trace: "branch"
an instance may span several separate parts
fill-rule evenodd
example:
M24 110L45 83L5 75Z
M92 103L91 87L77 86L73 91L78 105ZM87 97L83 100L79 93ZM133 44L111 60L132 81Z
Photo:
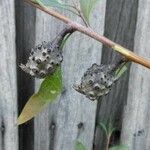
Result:
M103 36L98 34L95 32L90 28L84 26L73 21L61 14L51 9L46 8L48 7L41 6L35 3L30 1L31 0L25 0L25 2L26 2L34 7L35 7L48 14L62 21L66 24L67 24L73 28L73 29L78 31L96 40L100 42L106 46L111 48L117 52L118 52L124 56L127 60L132 61L136 63L140 64L148 68L150 68L150 61L140 56L139 56L131 51L114 42Z

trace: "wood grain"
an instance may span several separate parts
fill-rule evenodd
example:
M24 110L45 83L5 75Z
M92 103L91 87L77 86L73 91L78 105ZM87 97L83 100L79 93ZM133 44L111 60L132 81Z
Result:
M149 93L150 85L150 70L137 65L133 64L131 68L129 84L129 89L127 101L124 112L123 126L122 135L122 142L128 146L130 150L148 150L150 149L150 145L149 141L150 137L149 123L150 113L149 109L150 103L150 91ZM150 59L150 50L149 52L150 43L149 39L150 35L150 31L149 27L150 23L150 1L148 0L139 0L139 6L137 24L136 32L135 37L135 47L134 45L135 52L141 55Z
M57 20L40 11L35 9L19 0L0 0L0 150L74 150L75 141L78 140L85 145L88 150L105 150L105 136L102 130L96 125L100 122L105 122L111 119L118 131L114 133L111 141L111 145L118 143L121 135L121 142L128 146L129 150L150 150L150 132L149 128L150 120L150 113L149 109L150 105L150 91L150 70L134 63L129 70L112 89L111 93L100 102L92 102L80 94L73 90L72 85L80 80L83 74L93 63L104 64L113 63L120 58L120 55L105 47L104 47L94 40L80 33L74 33L68 41L63 51L64 60L62 66L64 90L54 103L50 105L33 120L30 121L19 128L19 138L18 135L18 129L16 122L18 111L20 112L29 98L34 93L34 88L37 90L41 81L37 79L34 86L34 79L23 72L18 67L20 63L25 63L29 55L31 48L43 41L50 41L66 26ZM134 52L148 59L150 58L150 53L149 49L150 45L150 8L150 4L149 0L100 0L91 18L91 25L95 31L101 34L104 32L105 36L127 48L136 50ZM63 13L75 21L81 22L82 21L72 14L62 10ZM18 96L18 105L17 103Z
M54 131L55 125L53 125L53 121L56 110L55 104L51 104L53 105L50 105L42 112L36 117L34 122L35 124L35 129L34 127L35 132L34 137L35 135L34 144L35 142L35 146L34 150L46 150L53 149L53 145L54 141L53 139L54 137L53 133ZM36 12L36 33L35 38L36 36L35 45L41 44L44 41L51 41L59 33L63 26L62 24L60 25L58 21L56 19L52 18L46 14L38 10ZM41 80L38 80L37 78L35 88L36 86L36 90L38 90Z
M91 102L82 95L73 90L72 86L75 82L80 80L81 77L88 67L90 67L92 63L100 63L101 53L101 45L93 40L76 32L67 43L63 51L64 59L62 67L63 71L63 79L65 91L61 96L54 104L49 106L46 111L42 113L35 120L35 150L50 150L74 150L74 147L76 140L80 140L88 149L92 149L93 145L94 130L95 126L96 104L95 102ZM38 12L37 15L37 23L36 30L40 32L36 36L38 42L51 39L62 29L64 25L57 21L51 19L45 14ZM97 6L97 10L93 13L92 26L94 26L94 29L102 34L104 29L105 8L106 4L106 0L102 0ZM74 15L68 15L75 20L77 19Z
M136 25L136 18L137 14L138 2L137 0L107 0L106 15L105 20L106 18L105 27L105 36L118 43L130 49L132 49L134 44L134 37ZM124 104L126 103L127 96L129 72L127 72L116 84L109 95L102 99L102 100L103 101L98 103L97 116L96 122L97 124L101 122L105 123L111 121L117 129L117 132L114 133L113 136L111 144L117 144L119 141L122 123L122 116ZM95 146L95 150L105 150L106 141L106 137L104 133L99 126L96 126L95 140L94 144ZM120 55L105 47L103 49L102 59L102 63L106 64L111 63L115 63L120 57Z
M16 123L17 115L17 95L16 74L16 61L15 42L15 16L14 14L15 10L14 6L14 2L13 0L9 0L5 1L6 0L1 0L0 3L0 55L0 149L3 150L18 150L18 132Z
M35 16L35 9L28 6L23 3L25 2L18 0L16 0L15 11L16 9L16 41L17 61L17 76L18 96L18 104L19 114L30 97L34 92L34 79L20 69L19 66L22 63L26 63L27 60L32 47L34 46L35 38L35 21L36 23ZM34 123L32 119L31 121L19 127L19 149L22 150L33 150L34 148Z

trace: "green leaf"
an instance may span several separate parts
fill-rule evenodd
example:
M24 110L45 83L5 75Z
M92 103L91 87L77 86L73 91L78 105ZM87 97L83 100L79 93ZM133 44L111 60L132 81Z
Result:
M108 136L111 136L114 131L116 130L116 127L115 129L110 121L107 125L101 122L100 124L99 122L99 125L105 133L107 137Z
M108 133L106 125L103 123L99 123L99 125L105 133L107 136L108 134Z
M38 92L36 94L32 95L28 102L26 104L17 121L18 126L19 125L22 124L31 119L35 116L47 105L51 102L59 95L62 90L62 81L61 70L62 69L58 68L53 75L50 75L46 77L42 83L40 88Z
M89 23L89 21L90 15L96 3L97 2L100 0L80 0L80 7L86 21Z
M110 150L128 150L128 148L124 145L117 145L119 146L115 146L111 148L108 149Z
M49 6L54 7L65 8L66 7L65 3L61 0L34 0L37 2L41 5Z
M124 63L116 70L115 74L116 78L119 78L127 71L128 67L127 68L128 63Z
M81 143L82 142L77 141L75 146L75 150L86 150L85 146Z
M66 3L65 3L61 0L34 0L34 2L37 1L35 2L42 6L48 6L58 8L60 9L64 9L68 11L74 13L72 14L78 15L76 11L74 10L73 6L69 5Z
M116 130L115 126L114 128L111 120L108 124L108 134L110 135L114 134L112 133Z

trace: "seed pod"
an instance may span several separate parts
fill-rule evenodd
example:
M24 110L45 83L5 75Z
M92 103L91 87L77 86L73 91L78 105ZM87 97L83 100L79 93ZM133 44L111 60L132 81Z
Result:
M31 51L30 56L26 64L25 65L21 64L20 66L25 72L30 74L32 76L39 78L45 78L48 74L52 74L61 63L63 58L62 56L62 52L58 46L58 44L56 48L55 46L56 42L55 43L51 42L45 43L47 42L43 42L40 46L39 44L35 49L32 49L32 53Z
M84 95L91 100L97 100L101 97L108 94L112 86L112 85L117 79L115 78L113 68L114 70L114 65L101 65L93 64L84 74L84 75L81 80L81 84L79 85L74 85L74 89Z
M21 69L32 76L39 78L45 78L47 75L52 74L61 63L63 60L62 52L61 47L61 45L65 36L68 34L72 34L75 30L72 27L68 26L66 28L62 30L52 42L48 42L48 43L44 41L42 44L40 44L33 49L31 51L30 56L26 64L24 65L22 64L20 65Z

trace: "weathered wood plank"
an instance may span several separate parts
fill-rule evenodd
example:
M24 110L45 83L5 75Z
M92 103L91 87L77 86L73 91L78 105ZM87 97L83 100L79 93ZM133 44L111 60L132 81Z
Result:
M131 68L129 85L129 89L127 103L125 107L123 125L122 138L122 142L128 146L130 150L149 150L150 148L150 129L149 131L150 125L150 108L149 110L150 102L150 91L149 93L150 85L150 70L138 65L133 64ZM150 45L150 27L149 29L150 21L150 1L148 0L139 0L139 6L137 24L136 32L135 37L135 44L134 48L136 53L147 58L150 58L150 53L149 49Z
M18 82L18 101L19 115L22 110L25 104L30 97L34 92L34 82L33 78L32 78L21 70L19 67L19 66L21 63L25 63L27 61L30 51L30 49L34 46L35 36L35 9L27 5L22 1L18 0L16 0L16 42L17 56ZM19 149L22 150L33 150L34 148L34 127L33 120L25 124L20 126L19 129Z
M78 33L75 33L68 42L66 47L64 49L63 56L64 54L63 69L63 76L65 91L61 96L61 98L48 108L35 119L35 150L47 150L51 149L58 150L74 150L74 145L76 140L79 139L88 149L92 149L93 145L93 140L95 123L96 107L96 102L91 102L82 95L81 95L72 89L72 85L77 81L79 81L85 70L90 67L92 63L100 63L101 53L101 45L93 40L82 35ZM36 35L37 43L40 41L52 39L62 28L64 26L60 22L52 20L48 15L37 12L37 18L36 31L38 31ZM95 11L93 16L92 25L99 33L103 34L105 13L106 0L101 0L97 6L97 10ZM77 18L70 15L75 21ZM81 127L78 126L81 125Z
M0 149L3 150L18 150L18 132L16 123L17 115L17 96L16 75L16 62L15 41L15 27L14 4L14 0L1 0L0 3Z
M34 141L35 145L34 150L48 150L52 148L53 146L53 131L50 130L51 123L52 125L53 123L53 117L55 114L56 109L55 104L53 104L49 106L35 118L35 137ZM35 45L41 44L42 41L51 41L59 32L62 28L62 24L59 24L60 22L46 14L38 10L37 9L36 16L36 43ZM39 86L41 81L37 79L36 82L36 88L38 91Z
M136 22L137 10L138 0L107 0L106 15L105 32L105 36L118 43L128 48L132 49L133 47L135 30ZM128 74L127 72L113 88L110 94L104 98L103 98L102 102L99 102L97 112L97 123L102 122L104 123L110 120L111 120L115 127L116 127L120 130L121 129L122 117L123 107L127 97L128 79ZM101 150L105 149L106 142L106 138L104 133L97 125L96 129L95 142L95 150ZM102 63L106 64L113 63L118 59L121 57L117 54L105 47L103 48ZM114 136L115 140L114 138L113 144L117 142L120 137L120 134L118 130Z

